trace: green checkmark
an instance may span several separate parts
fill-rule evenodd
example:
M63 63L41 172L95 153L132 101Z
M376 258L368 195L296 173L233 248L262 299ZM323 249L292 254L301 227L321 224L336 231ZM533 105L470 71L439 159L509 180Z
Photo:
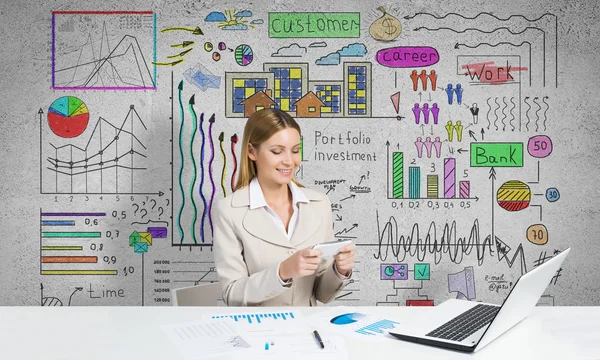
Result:
M419 263L414 265L414 279L417 280L430 280L430 264L428 263Z

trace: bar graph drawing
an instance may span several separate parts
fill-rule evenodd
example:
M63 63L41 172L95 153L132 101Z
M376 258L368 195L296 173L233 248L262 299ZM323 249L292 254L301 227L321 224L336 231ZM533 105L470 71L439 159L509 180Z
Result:
M90 251L102 250L101 246L94 242L102 238L102 233L97 231L80 231L86 220L95 219L105 217L107 213L88 213L46 212L40 211L40 275L117 275L118 271L114 269L103 269L99 261L98 256L86 254L82 255L83 250Z
M366 326L361 327L353 331L359 334L364 335L378 335L385 334L389 330L393 328L400 323L391 320L383 319Z
M247 324L261 324L279 320L282 321L287 321L295 319L294 312L279 312L277 313L256 313L221 315L214 315L211 317L212 319L225 318L231 318L235 321Z
M427 200L433 199L452 200L456 199L461 200L478 200L478 197L471 197L471 185L469 180L457 180L456 159L451 157L444 158L441 174L423 174L423 169L419 166L408 166L408 178L405 180L405 156L404 152L397 151L391 153L391 160L388 152L387 199L394 199ZM416 162L412 161L411 165Z

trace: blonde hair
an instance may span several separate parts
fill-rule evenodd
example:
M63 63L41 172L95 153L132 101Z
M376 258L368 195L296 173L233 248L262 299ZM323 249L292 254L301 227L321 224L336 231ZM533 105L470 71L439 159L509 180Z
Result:
M245 125L243 138L241 146L241 153L239 173L234 191L249 185L253 177L257 175L256 164L249 157L249 146L251 143L253 147L258 148L261 144L269 139L273 135L279 131L288 128L296 129L300 135L301 133L300 127L290 114L278 109L267 108L255 112L249 117ZM292 174L292 180L297 185L301 187L303 186L295 180L295 174Z

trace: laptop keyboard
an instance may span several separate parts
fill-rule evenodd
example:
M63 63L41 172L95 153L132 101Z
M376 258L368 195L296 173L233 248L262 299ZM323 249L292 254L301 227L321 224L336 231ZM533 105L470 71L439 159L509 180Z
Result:
M489 324L501 307L483 304L479 304L425 335L428 336L457 341L462 341L483 327Z

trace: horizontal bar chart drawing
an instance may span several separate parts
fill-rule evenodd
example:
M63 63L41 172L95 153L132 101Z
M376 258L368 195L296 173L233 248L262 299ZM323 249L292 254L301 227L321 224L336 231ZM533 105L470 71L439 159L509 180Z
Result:
M56 217L99 217L106 216L106 213L79 213L51 212L42 212L41 215L42 217L46 216L51 217L49 216Z
M42 263L98 263L98 256L42 256Z
M40 275L117 275L119 271L115 270L42 270Z
M75 221L69 220L58 220L56 221L42 221L41 224L43 226L75 226Z
M44 251L78 251L83 250L83 246L42 246L41 250Z
M42 237L45 238L100 238L101 236L101 232L42 232Z

